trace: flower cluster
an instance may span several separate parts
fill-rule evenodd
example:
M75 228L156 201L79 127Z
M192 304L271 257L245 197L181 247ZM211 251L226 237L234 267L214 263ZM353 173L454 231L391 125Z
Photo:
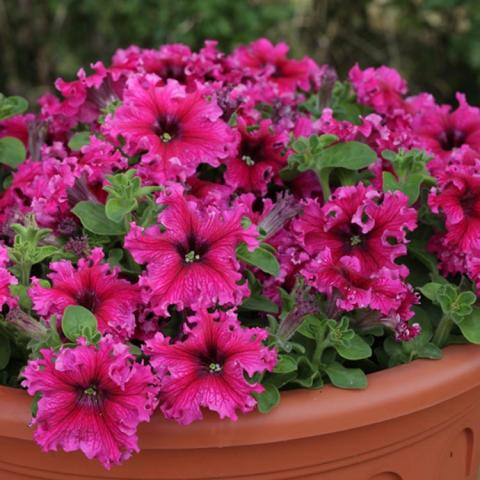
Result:
M6 369L7 383L25 387L35 399L34 417L35 438L44 450L78 450L110 467L138 451L136 428L157 410L165 417L186 425L202 418L205 409L232 420L257 408L264 413L277 404L282 389L317 388L329 381L337 386L366 385L366 376L353 362L368 359L369 371L394 366L418 358L438 358L450 334L478 340L465 317L478 313L474 293L480 286L480 109L468 105L465 95L458 94L459 109L437 104L430 94L407 96L407 83L393 68L351 68L347 82L337 81L335 70L309 58L291 59L286 44L260 39L226 54L210 40L196 53L184 44L164 45L154 50L133 46L116 52L109 67L98 61L72 81L56 80L57 95L45 94L39 101L39 114L27 114L21 101L1 96L0 140L16 147L0 151L0 334L29 350L20 372L18 358ZM435 308L446 322L428 320Z

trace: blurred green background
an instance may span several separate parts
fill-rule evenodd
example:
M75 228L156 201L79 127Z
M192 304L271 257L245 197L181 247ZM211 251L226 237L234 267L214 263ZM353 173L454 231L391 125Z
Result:
M134 44L151 48L166 42L184 42L197 49L205 39L218 39L222 48L228 51L240 43L264 36L276 41L285 40L291 45L292 54L297 56L310 55L321 63L331 63L342 77L357 60L362 67L386 64L398 68L408 80L412 91L429 90L442 101L453 101L457 89L466 92L471 103L480 103L480 0L0 0L0 91L35 98L53 85L54 79L60 76L71 80L80 66L86 66L97 59L108 60L116 48Z

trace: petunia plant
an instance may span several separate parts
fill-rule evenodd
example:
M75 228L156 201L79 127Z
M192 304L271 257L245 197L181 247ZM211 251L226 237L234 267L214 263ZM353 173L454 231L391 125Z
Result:
M480 306L476 296L480 285L480 109L469 105L464 95L458 93L459 108L438 104L427 92L409 97L407 84L397 71L387 67L361 69L355 64L345 81L338 81L334 68L288 57L288 46L261 39L225 54L210 40L197 53L182 45L165 45L156 50L133 46L116 52L109 67L98 61L72 81L57 80L57 94L40 97L38 114L25 113L28 105L20 97L0 97L0 383L24 389L32 396L33 435L43 450L80 451L108 468L138 452L137 426L156 414L185 425L202 419L207 409L230 421L256 410L266 413L281 402L282 391L303 388L368 388L368 374L418 359L439 360L446 345L471 342L480 344Z

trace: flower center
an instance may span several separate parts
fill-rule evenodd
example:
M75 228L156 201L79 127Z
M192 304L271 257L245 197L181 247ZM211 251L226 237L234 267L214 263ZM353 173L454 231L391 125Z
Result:
M449 128L441 133L438 138L438 140L441 146L442 150L446 151L450 151L454 149L454 148L458 148L462 146L465 142L466 138L466 133L460 130L452 128Z
M249 166L253 166L257 163L261 162L265 158L264 149L264 145L263 141L243 140L240 149L240 155L242 160Z
M358 235L353 235L350 239L350 245L352 246L356 246L362 243L362 240L360 236Z
M77 297L77 301L78 305L82 306L94 313L98 307L100 302L96 292L90 289L86 289L81 292Z
M91 386L87 388L86 388L83 393L88 396L97 396L98 391L96 386Z
M104 393L100 389L97 384L90 384L87 388L79 387L78 392L78 402L81 406L88 407L92 408L96 410L101 411L103 402L105 397Z
M192 263L196 261L200 260L200 255L194 252L196 251L192 250L191 249L184 257L184 259L186 263Z
M211 362L209 365L209 372L212 373L219 373L222 371L222 367L219 363Z
M159 115L152 125L152 129L155 134L160 138L163 143L169 143L180 135L180 126L179 122L177 118L171 115Z
M208 252L209 248L208 244L199 240L192 233L187 239L186 243L180 243L176 246L178 254L182 257L185 264L189 264L200 261L204 255Z

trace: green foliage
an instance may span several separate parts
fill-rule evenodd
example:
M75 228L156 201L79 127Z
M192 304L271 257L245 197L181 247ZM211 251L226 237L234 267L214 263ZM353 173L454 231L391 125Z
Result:
M72 211L80 220L85 229L97 235L106 236L124 235L127 231L126 226L115 222L111 220L106 216L105 209L105 205L88 201L81 201L75 205Z
M324 197L326 200L330 195L330 178L332 171L339 170L344 170L351 171L356 173L374 163L376 159L376 154L368 145L354 141L337 143L338 137L329 134L325 135L307 137L301 137L292 142L292 147L295 153L290 156L288 161L288 165L281 173L282 179L287 180L294 179L298 172L304 172L308 170L314 171L317 175L321 184Z
M379 357L383 360L383 367L389 368L421 358L432 359L439 359L443 356L439 347L431 342L433 335L433 328L428 315L425 310L418 306L414 307L415 316L412 321L419 324L422 332L413 339L405 342L398 342L390 337L384 340L382 349L376 352Z
M22 142L16 138L12 137L5 137L0 139L0 163L8 166L14 169L20 165L26 158L26 151L24 146Z
M246 244L242 243L237 247L236 254L238 259L250 265L256 266L264 272L276 277L279 274L280 268L278 261L275 255L276 253L275 249L267 243L263 243L253 251L249 251Z
M389 161L395 173L395 177L391 172L383 171L383 187L384 191L394 191L399 190L409 197L409 204L412 205L418 200L420 193L420 188L422 184L429 187L435 184L435 179L428 174L426 167L427 162L431 158L423 151L417 149L413 149L409 151L401 150L397 153L389 150L382 151L382 155L385 160Z
M87 309L78 305L70 305L65 310L62 319L62 330L65 336L74 343L79 337L83 337L91 343L95 343L99 341L101 337L100 333L98 331L98 325L96 317Z
M463 336L471 343L480 344L480 307L476 306L477 298L473 291L469 290L462 290L458 287L445 281L441 282L429 282L419 289L423 295L435 305L439 306L443 315L434 337L433 341L437 346L442 347L448 343L448 339L454 324L457 325Z
M71 150L75 151L79 151L82 147L88 144L89 144L91 132L87 131L88 132L78 132L73 135L68 142L68 146Z
M30 273L32 266L37 264L54 255L59 250L56 246L45 244L41 244L50 233L50 229L38 228L33 217L27 215L25 225L13 224L11 227L16 234L14 239L13 246L8 249L10 260L15 264L11 269L14 274L19 278L22 285L28 286L30 281Z
M260 312L271 313L273 314L278 313L278 307L273 301L266 297L262 295L261 285L260 283L253 274L253 273L247 270L246 272L248 280L250 291L250 296L244 300L240 307L241 309L254 312Z
M139 207L139 200L145 197L151 196L152 193L161 190L161 187L154 186L146 187L142 187L140 177L136 176L136 172L133 168L123 173L107 176L107 180L111 183L103 188L108 192L108 195L105 207L105 214L108 219L116 223L128 223L131 219L129 214Z
M0 120L4 120L16 115L24 113L28 107L28 102L24 98L17 96L13 96L7 97L0 93Z

